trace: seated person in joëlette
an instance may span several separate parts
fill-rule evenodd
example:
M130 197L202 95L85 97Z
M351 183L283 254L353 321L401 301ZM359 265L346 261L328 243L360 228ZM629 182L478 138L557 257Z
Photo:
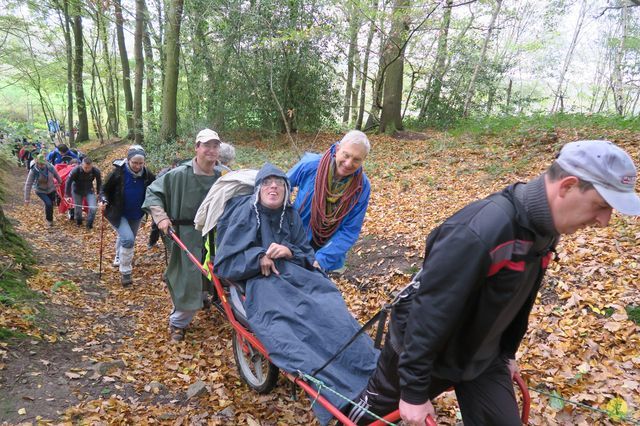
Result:
M340 292L326 274L314 266L315 258L298 213L290 204L290 185L286 174L267 162L258 173L253 194L235 197L229 201L217 224L215 270L219 277L246 283L246 296L244 306L251 329L266 348L273 364L290 373L304 372L308 374L320 367L358 331L360 326L349 311ZM316 376L329 387L350 398L363 389L375 366L378 354L370 337L363 332L347 349ZM317 403L312 406L321 424L327 424L332 416ZM323 392L324 396L340 409L346 402L330 392Z

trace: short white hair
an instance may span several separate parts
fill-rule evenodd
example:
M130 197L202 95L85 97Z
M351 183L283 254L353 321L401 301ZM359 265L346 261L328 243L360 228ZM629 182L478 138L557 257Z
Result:
M370 151L370 143L365 133L358 130L352 130L347 132L338 144L339 145L349 143L363 145L366 150L366 154L368 155Z
M236 158L236 154L235 149L232 145L228 143L222 142L219 148L219 160L222 164L227 166L231 164L232 161Z

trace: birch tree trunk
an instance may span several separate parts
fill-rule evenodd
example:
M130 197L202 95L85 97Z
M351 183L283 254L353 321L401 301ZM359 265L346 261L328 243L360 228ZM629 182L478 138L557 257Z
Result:
M622 69L624 57L625 45L625 41L627 34L627 5L623 3L620 15L620 36L618 37L618 41L613 58L612 83L612 91L614 100L614 104L616 112L620 116L624 115L624 93L622 74Z
M482 68L486 54L488 45L495 26L495 23L499 14L502 4L502 0L496 0L496 5L482 46L480 56L476 65L471 79L467 87L465 101L463 109L463 116L468 117L472 100L474 96L476 80L480 69Z
M572 60L573 54L583 25L586 12L586 0L582 0L581 7L571 43L566 55L562 69L559 78L558 85L556 86L554 102L549 113L556 113L561 105L563 106L564 91L565 77Z

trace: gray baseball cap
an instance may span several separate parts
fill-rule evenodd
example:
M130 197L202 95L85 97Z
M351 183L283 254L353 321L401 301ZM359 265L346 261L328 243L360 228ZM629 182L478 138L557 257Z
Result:
M566 172L583 180L591 183L608 204L621 213L627 215L640 215L640 199L634 190L637 176L636 168L630 156L623 150L611 142L602 140L582 140L565 144L556 160L556 161Z

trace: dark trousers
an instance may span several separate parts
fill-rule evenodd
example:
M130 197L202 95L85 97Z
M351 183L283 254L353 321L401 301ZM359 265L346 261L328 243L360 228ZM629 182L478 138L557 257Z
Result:
M53 221L53 209L56 195L55 191L47 194L45 193L35 192L40 197L43 202L45 206L45 215L47 221Z
M455 383L450 381L432 377L427 397L431 400L448 389L454 387L465 426L487 425L506 426L521 426L521 422L512 381L505 361L498 356L484 372L473 380ZM392 347L387 337L375 371L363 393L356 400L359 406L343 409L355 424L364 425L373 422L374 418L362 410L363 407L382 417L398 409L400 397L400 386L398 372L398 364L399 356Z

